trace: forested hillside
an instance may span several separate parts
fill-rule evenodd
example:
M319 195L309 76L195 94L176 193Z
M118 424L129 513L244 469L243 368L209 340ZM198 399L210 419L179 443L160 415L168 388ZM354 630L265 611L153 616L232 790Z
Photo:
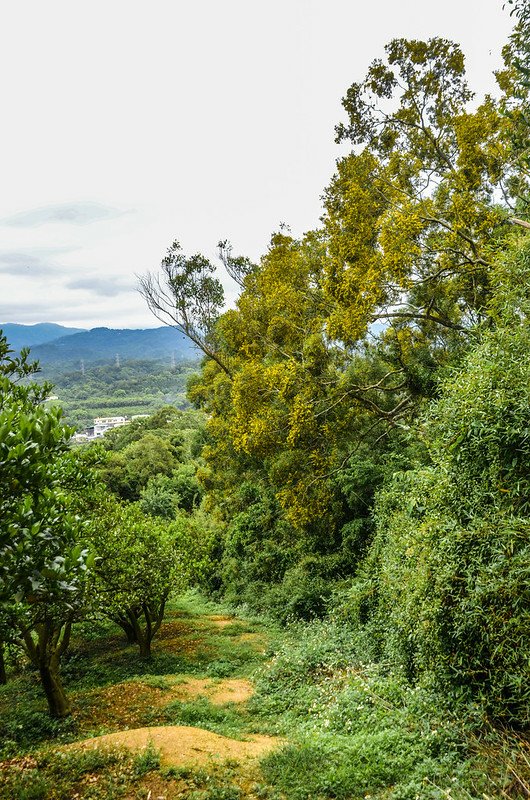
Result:
M188 257L175 240L157 272L141 277L141 291L150 308L198 347L205 358L187 382L192 411L169 406L111 433L95 446L71 449L59 410L42 404L50 386L39 386L25 357L15 359L0 338L0 464L2 480L0 556L0 741L4 797L188 797L197 800L361 800L475 800L530 797L530 326L530 162L529 158L530 14L526 3L510 2L516 27L504 51L504 68L498 73L499 97L475 98L466 80L464 56L458 45L438 37L424 42L394 39L346 93L336 136L347 148L325 190L322 226L296 239L283 225L257 264L221 241L219 259L240 290L235 307L225 310L223 287L212 262L199 254ZM96 747L105 742L144 747L138 756ZM240 739L261 749L260 767L243 757ZM92 378L115 382L118 373L100 373ZM47 702L52 724L39 704L38 691ZM198 750L215 758L197 761Z
M66 366L80 368L83 361L85 365L92 363L100 364L128 360L164 360L168 363L196 358L196 350L186 337L169 328L137 329L113 329L101 327L56 338L52 341L34 345L31 349L33 357L39 361L44 370L48 367L55 369Z
M78 430L92 424L95 417L101 416L150 414L165 405L171 404L178 408L191 407L186 395L186 381L198 368L198 361L176 361L174 366L158 361L129 359L119 363L114 362L100 365L88 364L81 370L78 366L74 369L48 365L37 376L39 381L46 380L53 382L53 392L64 413L64 421Z

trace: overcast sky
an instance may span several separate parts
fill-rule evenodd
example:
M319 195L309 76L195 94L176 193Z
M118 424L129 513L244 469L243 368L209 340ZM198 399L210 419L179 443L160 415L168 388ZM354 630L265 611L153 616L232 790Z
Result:
M175 237L189 254L200 251L215 260L217 240L229 237L236 252L258 258L265 250L272 231L285 221L296 236L319 224L322 191L330 179L340 150L334 143L334 127L343 117L340 101L351 82L362 78L371 59L382 55L384 44L394 37L427 38L438 34L460 42L466 54L471 86L479 93L495 90L492 75L512 25L499 0L271 0L21 0L3 3L0 20L1 163L0 230L0 322L34 323L48 321L83 327L150 327L158 324L135 291L135 274L155 269Z

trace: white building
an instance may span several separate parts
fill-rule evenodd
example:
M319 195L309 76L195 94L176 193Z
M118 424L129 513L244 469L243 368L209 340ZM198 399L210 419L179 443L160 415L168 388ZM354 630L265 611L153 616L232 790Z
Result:
M130 421L124 416L119 416L115 417L100 417L94 419L94 424L86 429L85 431L76 433L72 438L73 441L79 443L93 440L102 437L109 430L128 424Z
M128 421L126 417L122 416L116 417L102 417L94 419L94 431L93 433L94 439L104 435L105 432L111 429L125 425Z

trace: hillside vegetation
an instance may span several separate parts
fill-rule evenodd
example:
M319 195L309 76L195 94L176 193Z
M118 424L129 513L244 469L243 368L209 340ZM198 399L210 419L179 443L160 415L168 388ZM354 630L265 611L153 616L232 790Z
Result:
M150 414L168 403L178 408L191 407L186 395L187 380L198 368L198 361L177 361L175 366L151 360L127 360L117 365L114 360L111 364L87 364L81 372L78 366L74 369L65 369L61 367L44 366L37 379L52 381L53 391L58 398L57 402L63 410L65 422L79 430L93 423L95 417L106 416Z
M446 40L393 40L346 95L336 139L349 147L325 191L322 226L297 240L283 225L258 263L234 254L227 240L218 244L221 263L240 289L235 307L225 311L223 288L212 263L200 254L189 256L173 241L158 273L144 274L140 288L150 308L203 351L201 367L187 379L190 410L169 406L112 432L96 445L71 449L59 408L42 403L51 387L39 384L25 355L16 359L0 337L0 463L3 491L0 503L0 684L2 790L6 798L192 798L196 800L491 800L530 797L530 336L529 141L530 11L513 0L514 27L498 76L500 99L472 100L460 47ZM96 373L109 383L119 373Z

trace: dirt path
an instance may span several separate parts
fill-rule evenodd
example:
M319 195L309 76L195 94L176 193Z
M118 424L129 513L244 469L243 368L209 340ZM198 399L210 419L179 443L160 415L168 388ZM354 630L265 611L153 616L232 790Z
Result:
M174 685L170 691L171 695L181 699L205 697L214 705L223 705L227 703L244 703L254 694L254 687L250 681L243 679L230 679L218 680L195 678L187 678L181 682Z

